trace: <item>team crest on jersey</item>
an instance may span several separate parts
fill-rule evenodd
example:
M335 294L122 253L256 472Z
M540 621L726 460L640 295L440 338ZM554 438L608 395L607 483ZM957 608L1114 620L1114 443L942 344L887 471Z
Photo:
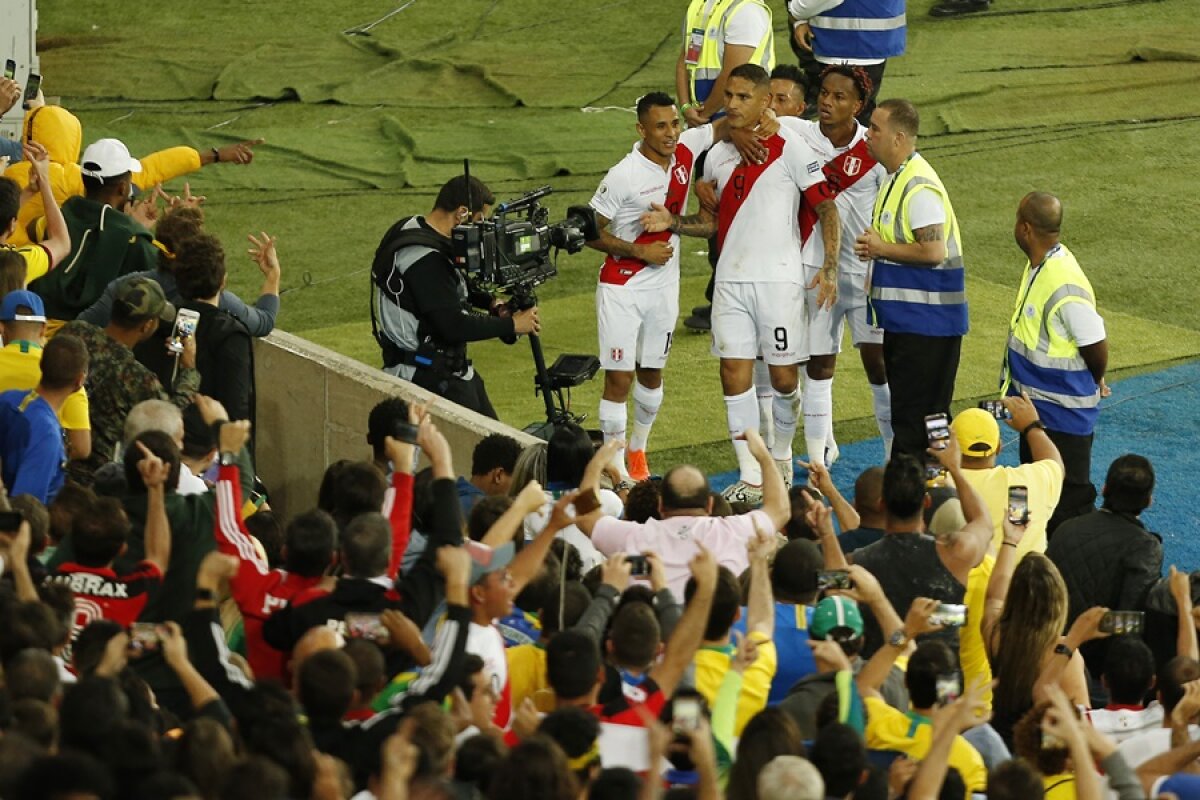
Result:
M854 177L859 173L862 167L862 160L857 157L851 156L845 159L843 168L844 174L848 177Z
M674 170L674 178L676 182L682 184L687 183L689 176L689 172L687 168L682 165L677 165Z
M623 348L610 348L610 354L611 360L619 362L623 360Z

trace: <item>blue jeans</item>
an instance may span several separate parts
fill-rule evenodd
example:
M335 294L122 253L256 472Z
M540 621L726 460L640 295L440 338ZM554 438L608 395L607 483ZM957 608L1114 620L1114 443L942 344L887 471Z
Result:
M15 163L22 160L22 154L21 143L19 140L11 139L0 135L0 157L6 156L10 159L10 163Z

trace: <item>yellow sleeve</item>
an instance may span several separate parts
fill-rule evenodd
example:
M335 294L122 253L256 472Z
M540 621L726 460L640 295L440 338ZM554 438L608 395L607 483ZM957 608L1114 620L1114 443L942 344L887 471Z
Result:
M50 269L51 264L49 254L42 245L32 244L17 249L26 262L26 285L46 274Z
M70 430L90 430L89 411L89 402L85 391L81 389L67 397L58 415L62 428Z
M758 645L758 654L756 660L744 673L742 687L739 696L737 715L735 725L735 736L739 736L749 720L766 706L772 681L777 669L777 652L774 642L768 639L759 632L749 634Z
M174 178L199 170L202 166L199 152L193 148L185 146L179 146L160 151L138 158L142 166L142 171L133 175L133 182L143 190L147 190L158 184L167 182Z
M982 758L978 751L962 737L958 736L953 744L948 764L959 771L967 790L967 798L973 793L982 793L986 791L988 773ZM928 744L924 749L928 752Z

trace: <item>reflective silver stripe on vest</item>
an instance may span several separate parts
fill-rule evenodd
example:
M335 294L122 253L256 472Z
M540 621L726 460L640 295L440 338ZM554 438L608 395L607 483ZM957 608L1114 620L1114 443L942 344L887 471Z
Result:
M1019 391L1027 392L1031 400L1044 400L1063 408L1086 409L1098 407L1100 400L1099 388L1094 394L1085 397L1051 392L1024 384L1013 378L1012 385Z
M926 185L940 188L937 183L930 179L918 175L910 179L902 191L897 207L897 212L894 224L894 241L899 242L905 242L905 234L904 223L907 217L903 212L905 202L909 194L915 191L917 187ZM963 260L959 251L957 237L952 235L951 226L951 219L947 218L943 224L943 233L947 255L946 259L932 269L963 269ZM939 198L945 206L944 199L939 194Z
M1039 336L1038 349L1044 353L1048 353L1050 345L1049 328L1050 315L1057 304L1068 297L1079 297L1094 305L1093 295L1083 287L1073 284L1064 284L1054 291L1047 300L1043 308Z
M958 305L966 303L966 297L965 292L942 292L903 288L881 287L876 285L872 287L872 298L876 300L918 303L926 305Z
M1065 371L1082 371L1087 369L1086 363L1080 354L1073 357L1052 357L1046 354L1046 350L1042 349L1040 343L1038 350L1031 349L1017 338L1010 335L1008 345L1010 349L1028 360L1037 367Z
M810 20L809 24L813 27L831 30L863 31L885 31L898 29L906 26L906 13L894 17L885 19L853 18L818 16Z
M721 73L721 68L697 68L692 69L693 76L695 80L711 80L715 81Z

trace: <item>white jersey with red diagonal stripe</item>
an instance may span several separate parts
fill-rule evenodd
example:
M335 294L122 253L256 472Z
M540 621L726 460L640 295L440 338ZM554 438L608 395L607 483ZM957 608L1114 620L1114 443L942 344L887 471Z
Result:
M647 243L657 241L669 241L675 252L668 263L661 266L648 265L639 259L608 256L600 269L600 282L642 289L657 289L677 286L679 277L679 237L666 231L656 234L647 233L639 221L642 214L650 210L652 202L664 205L674 213L686 213L694 162L701 153L712 145L712 125L704 125L681 133L670 167L666 170L643 155L640 141L625 158L609 170L590 202L591 207L610 221L607 231L616 238L629 242Z
M763 142L769 153L763 164L743 164L732 144L722 142L713 147L706 159L705 176L716 180L719 195L718 234L721 252L715 276L718 282L803 282L801 238L798 222L801 192L822 182L824 159L796 132L782 126L778 133Z

